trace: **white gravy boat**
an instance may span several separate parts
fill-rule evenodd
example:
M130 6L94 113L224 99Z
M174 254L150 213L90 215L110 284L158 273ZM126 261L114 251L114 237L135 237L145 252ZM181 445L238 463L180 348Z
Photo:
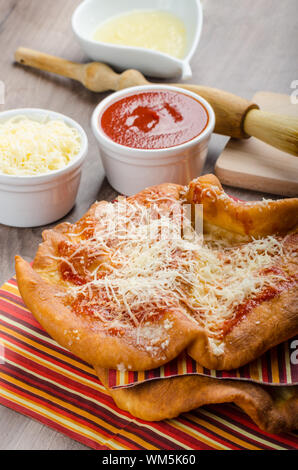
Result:
M85 0L75 10L72 17L72 25L73 31L82 48L89 57L94 60L107 63L119 70L134 68L151 77L164 78L180 77L182 79L189 79L192 75L190 61L197 47L201 34L203 14L200 0ZM187 45L184 59L179 59L164 53L144 48L110 44L92 39L92 35L101 23L114 16L128 12L132 10L163 10L172 13L177 16L184 22L187 33Z

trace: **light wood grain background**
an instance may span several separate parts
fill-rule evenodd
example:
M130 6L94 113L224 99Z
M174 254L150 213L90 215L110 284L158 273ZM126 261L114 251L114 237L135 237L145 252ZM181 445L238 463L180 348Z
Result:
M106 95L98 95L87 91L78 83L48 74L23 68L13 63L14 50L20 46L29 47L77 61L88 61L75 41L71 30L70 17L80 0L0 0L0 78L5 84L5 104L0 105L0 110L19 107L42 107L64 113L77 120L88 133L90 148L83 175L76 206L66 218L73 222L82 215L94 200L106 199L111 200L116 194L106 181L90 126L90 119L93 108ZM298 0L203 0L204 14L203 32L199 46L191 64L193 71L192 82L221 88L250 99L256 91L263 90L291 94L291 81L298 79L297 41L298 37ZM4 407L0 406L0 449L86 449L82 445L34 421ZM27 229L10 228L0 225L0 284L14 274L13 256L17 253L31 261L40 240L43 228ZM204 173L213 171L215 162L228 139L213 135ZM249 200L260 198L265 195L239 189L227 188L231 194Z

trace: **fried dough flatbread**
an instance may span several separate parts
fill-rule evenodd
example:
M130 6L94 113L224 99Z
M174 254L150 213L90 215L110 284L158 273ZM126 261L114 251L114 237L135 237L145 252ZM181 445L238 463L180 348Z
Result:
M125 368L131 370L144 370L158 367L174 358L183 350L204 367L211 369L233 369L252 361L270 348L298 334L298 199L245 203L234 200L226 195L216 177L208 175L199 178L186 187L170 184L166 184L150 188L131 198L120 198L114 203L100 202L93 205L84 217L75 224L64 223L43 233L43 242L39 247L32 267L20 257L16 257L16 270L18 285L25 303L39 322L56 341L93 366L101 368ZM187 205L203 204L204 240L188 225L184 210Z
M210 378L201 376L187 376L152 380L129 388L108 389L108 371L96 367L97 374L119 408L129 412L134 416L147 421L156 421L173 418L184 412L188 412L204 405L233 402L245 411L250 417L262 430L272 433L278 433L298 428L298 386L263 386L242 381Z

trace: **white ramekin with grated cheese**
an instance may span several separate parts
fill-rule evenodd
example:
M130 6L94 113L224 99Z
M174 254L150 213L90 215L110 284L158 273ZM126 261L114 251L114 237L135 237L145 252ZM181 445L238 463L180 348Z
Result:
M49 110L34 108L23 108L0 112L0 223L18 227L33 227L52 223L67 214L74 205L80 181L82 164L87 154L88 144L86 133L77 122L64 115Z

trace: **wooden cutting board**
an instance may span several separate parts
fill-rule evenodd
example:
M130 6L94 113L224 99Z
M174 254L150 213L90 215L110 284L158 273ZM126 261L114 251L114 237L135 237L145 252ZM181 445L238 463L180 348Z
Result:
M223 184L248 189L286 196L298 196L298 157L292 156L284 152L278 150L254 138L243 140L230 139L228 143L217 161L215 168L215 173ZM252 100L257 103L262 110L276 113L292 115L298 117L298 105L292 104L288 95L279 94L268 92L257 92Z

